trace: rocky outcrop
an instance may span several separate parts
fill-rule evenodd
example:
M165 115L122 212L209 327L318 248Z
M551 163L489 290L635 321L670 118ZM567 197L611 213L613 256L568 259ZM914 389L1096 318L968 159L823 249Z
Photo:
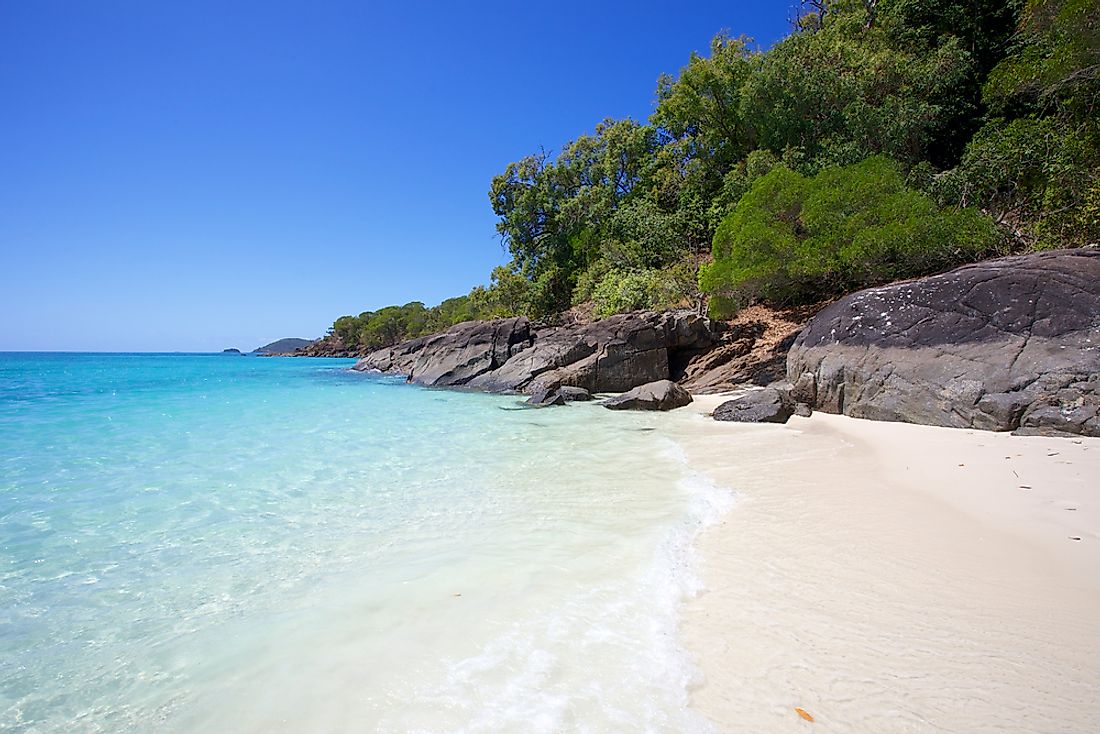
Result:
M361 356L358 350L348 348L336 334L329 334L303 347L295 350L293 356L322 357L333 357L344 358Z
M409 381L428 386L465 386L478 377L499 369L514 356L533 345L533 334L529 321L521 316L490 321L476 321L460 323L441 333L418 338L373 352L356 364L355 370L372 370L406 375Z
M977 263L940 275L862 291L835 302L813 318L792 345L787 360L787 372L795 398L821 410L865 418L989 430L1100 435L1100 250L1090 248L1029 254Z
M661 380L639 386L623 394L607 400L602 403L605 408L616 410L669 411L692 403L692 397L686 390L676 383L669 380Z
M712 415L715 420L721 421L758 423L762 422L775 423L786 423L796 410L795 404L786 390L773 387L757 390L753 390L740 397L720 404L714 411Z
M566 402L583 402L590 401L594 398L588 391L582 388L570 386L560 386L556 391L564 398Z
M404 374L411 382L431 386L460 386L494 392L532 392L566 386L582 388L590 392L621 392L649 382L672 378L685 363L712 347L714 339L710 321L691 312L640 312L616 315L590 324L538 328L523 317L460 324L440 334L419 338L371 353L357 364L354 369Z
M564 405L569 402L592 401L592 396L588 391L581 388L566 386L553 388L542 388L533 393L525 403L535 407L546 407L554 405Z
M826 304L817 304L796 308L776 308L758 304L743 309L727 324L722 324L722 330L713 349L692 359L686 366L680 383L694 393L720 393L747 384L767 385L786 376L787 352L798 333L810 317Z

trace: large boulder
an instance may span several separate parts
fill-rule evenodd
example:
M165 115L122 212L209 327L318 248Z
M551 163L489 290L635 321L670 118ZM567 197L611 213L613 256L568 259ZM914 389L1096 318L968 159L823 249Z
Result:
M606 400L601 404L606 408L616 410L633 410L666 411L685 406L692 402L692 397L686 390L676 383L669 380L661 380L639 386L621 395Z
M709 348L715 343L709 320L687 311L661 313L643 312L616 315L587 325L536 328L525 319L519 318L460 324L440 334L416 339L372 353L360 361L354 369L404 374L413 382L436 386L461 386L493 392L533 392L575 386L591 392L621 392L646 383L673 377L678 365Z
M797 387L797 397L820 410L865 418L1004 431L1069 433L1100 437L1100 250L1090 248L1047 252L997 259L966 266L944 274L862 291L839 300L814 317L795 341L787 358L787 376Z
M511 358L531 345L533 339L529 321L523 316L489 321L476 321L460 323L441 333L411 340L373 352L358 362L353 369L363 371L375 371L403 374L412 382L429 386L464 386L479 376L499 368Z
M712 417L719 421L761 423L786 423L795 412L796 406L787 390L769 386L763 389L751 391L735 399L720 404L713 412Z
M541 388L532 393L530 397L526 400L526 404L536 407L545 407L557 405L564 405L569 402L591 401L593 396L587 391L581 388L565 386L554 388Z

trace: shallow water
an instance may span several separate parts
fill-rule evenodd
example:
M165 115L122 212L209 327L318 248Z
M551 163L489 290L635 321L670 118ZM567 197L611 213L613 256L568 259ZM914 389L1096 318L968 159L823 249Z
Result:
M689 471L667 429L669 417L613 412L589 404L549 410L518 410L519 398L419 389L396 379L349 372L350 361L198 355L1 354L0 359L0 729L15 731L527 731L707 731L707 725L685 705L694 672L676 637L679 602L695 588L689 539L731 499Z

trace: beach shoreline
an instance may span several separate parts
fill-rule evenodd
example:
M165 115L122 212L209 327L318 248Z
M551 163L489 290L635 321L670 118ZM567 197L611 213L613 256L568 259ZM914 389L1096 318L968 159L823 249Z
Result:
M979 731L1085 731L1100 713L1100 627L1094 622L1100 603L1100 517L1094 484L1100 475L1100 439L1023 437L981 431L868 421L819 413L781 425L722 424L704 416L729 396L697 395L675 436L694 470L738 494L736 506L697 538L698 569L705 591L684 604L680 635L699 667L701 684L691 692L691 705L723 731L791 731L806 723L794 709L807 711L821 730L838 732Z

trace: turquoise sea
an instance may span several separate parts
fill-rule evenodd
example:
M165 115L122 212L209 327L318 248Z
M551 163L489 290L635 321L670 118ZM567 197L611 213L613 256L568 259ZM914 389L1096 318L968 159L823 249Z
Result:
M522 409L518 397L413 388L398 378L352 373L350 360L203 355L0 353L0 730L14 732L707 731L686 703L695 673L676 636L677 608L695 586L689 542L700 527L730 502L729 496L689 471L668 429L687 416L617 413L589 404L542 410Z

